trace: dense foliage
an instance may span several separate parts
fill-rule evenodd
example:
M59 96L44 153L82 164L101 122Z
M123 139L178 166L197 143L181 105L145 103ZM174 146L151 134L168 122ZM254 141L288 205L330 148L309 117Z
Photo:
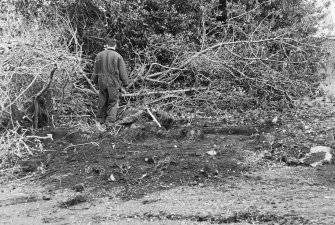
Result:
M47 37L55 45L32 45L28 52L18 50L17 54L32 54L41 48L45 51L54 51L54 47L60 48L77 59L68 61L69 57L63 59L72 66L67 71L71 79L67 92L58 91L68 82L67 76L60 77L50 89L55 96L54 108L63 110L57 113L76 114L91 114L95 111L91 99L88 105L87 100L95 97L86 78L90 76L92 65L88 59L93 60L97 52L102 50L105 36L110 36L119 39L118 51L123 55L127 62L131 78L135 81L124 98L128 102L141 105L151 104L163 109L175 111L192 109L219 114L227 110L245 110L259 108L283 109L283 107L292 107L294 98L315 95L323 75L317 73L319 67L325 59L325 53L321 47L322 40L312 36L316 30L315 26L322 16L318 7L311 1L289 1L285 0L263 1L226 1L226 8L222 10L222 1L208 0L130 0L126 1L120 0L109 1L105 0L36 0L32 1L18 0L7 0L0 3L0 8L12 16L4 19L12 18L18 25L7 30L7 42L12 37L25 37L24 43L37 41L27 40L26 32L52 33ZM78 98L85 102L79 110L77 102L66 101L66 109L63 108L65 98L71 99L74 88L82 94ZM46 61L22 61L27 66L49 68ZM20 94L23 89L13 89L3 103L4 107L12 101L14 96ZM6 60L8 66L20 68L20 64L16 61ZM28 84L36 74L32 73L32 77L21 75ZM23 94L21 102L29 102L32 98ZM60 57L50 60L63 65ZM50 71L43 72L45 84ZM219 19L225 10L226 20ZM13 73L17 75L16 70L5 70ZM19 59L22 55L10 55ZM40 88L29 90L36 93ZM192 87L194 91L186 91ZM33 24L35 31L31 30Z

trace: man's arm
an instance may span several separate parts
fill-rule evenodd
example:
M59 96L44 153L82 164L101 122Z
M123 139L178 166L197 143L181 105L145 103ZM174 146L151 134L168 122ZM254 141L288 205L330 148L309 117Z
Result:
M126 86L129 84L129 79L128 77L125 63L121 55L118 61L118 67L120 79L125 87Z
M99 53L96 57L94 65L93 73L92 78L92 82L95 84L99 83L98 82L98 75L100 66Z

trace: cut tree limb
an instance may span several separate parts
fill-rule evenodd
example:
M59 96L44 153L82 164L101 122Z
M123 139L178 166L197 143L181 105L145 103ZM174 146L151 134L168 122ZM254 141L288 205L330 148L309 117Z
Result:
M98 95L98 92L96 92L93 90L85 88L81 88L79 87L75 84L73 84L73 85L75 89L85 93L88 94Z
M52 134L47 134L47 135L43 137L44 136L35 136L37 135L26 136L26 138L30 138L41 139L49 139L53 140L53 138Z
M181 89L177 90L159 91L147 92L141 91L137 93L128 93L121 95L124 97L132 97L143 96L159 94L166 94L179 93L183 93L191 91L194 91L207 90L207 88L192 88L188 89Z

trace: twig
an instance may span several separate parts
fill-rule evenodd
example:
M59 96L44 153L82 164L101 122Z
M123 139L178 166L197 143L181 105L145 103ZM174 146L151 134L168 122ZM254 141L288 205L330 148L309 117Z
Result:
M144 77L147 77L151 71L153 66L156 65L160 66L161 67L165 68L169 70L181 70L177 67L171 67L162 65L158 63L152 63L150 66L149 70L147 72Z
M70 148L73 147L83 146L89 144L96 145L94 146L99 146L99 143L97 142L86 142L88 143L84 143L75 145L71 144L65 148L64 149L63 151L65 151Z
M146 103L148 105L156 103L165 99L172 98L183 98L183 97L175 95L166 95L168 96L164 96L160 98L154 100Z
M80 88L75 84L73 84L73 87L78 90L83 92L87 92L91 94L98 95L98 92L92 91L94 90L84 88Z
M76 118L87 117L91 117L91 115L60 115L60 117L65 118Z
M145 80L156 83L169 84L167 82L154 79L146 78L143 79Z

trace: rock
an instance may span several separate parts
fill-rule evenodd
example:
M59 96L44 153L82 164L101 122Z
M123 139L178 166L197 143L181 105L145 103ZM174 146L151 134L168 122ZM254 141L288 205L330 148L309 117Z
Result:
M108 181L114 182L115 180L116 182L116 179L112 173L108 179Z
M205 177L210 177L217 176L219 174L219 170L218 172L217 168L210 166L206 165L201 169L200 170L200 174L201 174Z
M198 186L201 187L205 187L205 184L203 183L199 183Z
M298 159L294 157L290 157L284 156L282 158L283 163L284 162L289 166L297 166L302 164L302 162Z
M49 196L44 196L43 195L42 200L48 201L51 200L51 197Z
M217 152L213 150L209 151L208 151L205 153L211 156L213 156L217 155Z
M82 195L78 195L76 196L71 198L64 202L60 203L59 207L62 208L66 208L76 205L83 203L87 201L87 197Z
M316 167L325 163L330 163L332 159L333 151L333 149L329 147L325 146L315 146L310 149L310 151L304 158L300 159L300 162L303 164L308 165L314 167Z
M80 183L78 184L76 184L73 189L77 192L82 192L85 188L84 184Z
M278 116L276 116L271 122L274 124L276 124L278 121Z
M103 175L105 173L105 169L101 166L99 165L95 165L91 167L91 171L97 174Z
M146 163L151 164L156 163L156 162L158 158L156 156L152 156L150 157L145 157L144 160Z

